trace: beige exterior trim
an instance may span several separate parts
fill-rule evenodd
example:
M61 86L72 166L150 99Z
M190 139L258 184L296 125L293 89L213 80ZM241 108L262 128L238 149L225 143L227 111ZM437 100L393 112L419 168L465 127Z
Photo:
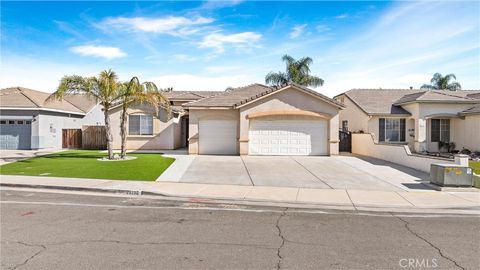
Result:
M204 109L213 110L228 110L232 109L234 108L225 106L221 107L189 107L188 104L184 104L186 105L183 105L183 107L188 108L190 110L206 110Z
M294 89L302 92L309 95L330 105L339 108L343 108L336 104L332 103L332 102L321 97L317 95L315 95L301 88L291 85L289 85L285 87L267 94L242 104L234 107L237 108L241 108L250 104L258 101L281 92L288 89Z
M246 116L247 119L252 119L262 117L271 116L286 115L303 116L307 116L319 118L323 119L328 120L332 118L332 116L326 113L313 112L309 111L299 110L271 110L273 111L257 112L251 113L247 115Z

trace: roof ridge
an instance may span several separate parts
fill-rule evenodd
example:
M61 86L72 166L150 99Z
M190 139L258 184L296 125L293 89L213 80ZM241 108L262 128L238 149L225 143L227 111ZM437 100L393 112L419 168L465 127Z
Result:
M455 97L464 99L469 100L474 100L474 99L467 97L465 97L454 95L450 93L446 93L446 91L444 90L433 90L434 92L435 93L447 96Z
M39 108L42 108L43 107L43 103L42 105L39 104L33 99L28 95L26 94L24 90L27 90L36 91L34 90L21 87L16 87L22 95L23 95L34 104Z

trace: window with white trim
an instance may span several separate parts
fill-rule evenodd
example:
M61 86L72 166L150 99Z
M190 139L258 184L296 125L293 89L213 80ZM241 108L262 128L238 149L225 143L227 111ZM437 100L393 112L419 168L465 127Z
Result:
M431 119L431 142L450 142L450 119Z
M379 118L379 142L405 142L406 134L405 126L406 126L406 118Z
M153 116L151 115L129 115L129 127L128 134L131 135L153 135Z

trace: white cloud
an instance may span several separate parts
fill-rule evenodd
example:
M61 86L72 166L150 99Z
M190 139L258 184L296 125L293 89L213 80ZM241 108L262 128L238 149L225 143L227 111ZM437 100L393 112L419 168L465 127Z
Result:
M196 57L184 54L174 54L176 55L172 55L173 59L180 62L189 62L198 60L198 58Z
M193 26L205 25L213 22L214 18L198 17L192 19L179 16L170 16L159 18L135 17L122 17L108 18L99 25L105 29L112 27L121 30L127 30L135 32L142 32L173 35L178 36L186 36L197 32L199 30Z
M244 32L233 34L224 34L217 32L218 33L213 33L206 36L203 39L199 44L201 48L211 48L215 49L217 53L221 53L225 51L225 45L230 45L238 49L243 49L248 48L257 47L257 43L262 37L262 35L254 32Z
M222 8L235 6L245 1L241 0L230 0L228 1L210 0L208 1L207 1L199 8L204 9L218 9Z
M307 26L307 24L303 24L301 25L297 25L293 27L291 32L290 33L290 38L294 39L299 37L304 31Z
M317 32L321 33L330 31L332 29L327 25L326 25L322 24L324 25L318 25L314 28L318 31Z
M342 14L341 14L337 16L334 17L337 19L344 19L349 17L349 14L345 13L344 13Z
M97 46L95 45L82 45L84 46L79 46L71 47L70 50L75 53L85 56L90 56L103 58L108 59L112 59L125 57L127 54L120 49L116 47Z

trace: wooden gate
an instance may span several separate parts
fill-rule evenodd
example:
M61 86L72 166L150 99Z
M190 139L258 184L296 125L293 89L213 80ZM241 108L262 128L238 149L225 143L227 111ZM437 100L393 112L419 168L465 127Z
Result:
M342 152L351 152L351 132L339 130L339 142L340 140L339 147L339 151Z
M85 149L99 150L103 150L107 148L106 137L106 131L105 126L83 126L83 131L82 129L83 135L82 148Z
M82 130L80 129L62 129L62 146L63 148L78 149L82 148Z

